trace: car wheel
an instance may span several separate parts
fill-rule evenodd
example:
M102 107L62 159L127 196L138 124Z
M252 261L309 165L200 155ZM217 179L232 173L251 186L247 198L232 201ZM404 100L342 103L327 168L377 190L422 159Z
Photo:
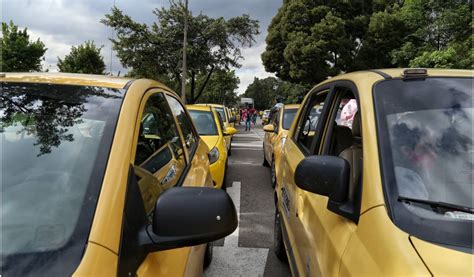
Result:
M209 267L212 261L213 255L213 243L211 242L207 243L207 244L204 256L203 267L205 269Z
M271 168L271 182L272 188L275 188L277 180L276 179L276 172L274 159L272 159Z
M287 261L287 257L283 240L282 228L280 216L280 215L277 209L275 212L274 237L274 252L278 259L282 261Z
M229 147L228 154L228 156L231 156L232 154L232 142Z

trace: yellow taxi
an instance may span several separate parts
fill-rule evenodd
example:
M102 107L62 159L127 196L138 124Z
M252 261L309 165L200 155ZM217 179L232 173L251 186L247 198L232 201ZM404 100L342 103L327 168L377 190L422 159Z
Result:
M288 258L293 276L473 276L473 169L472 156L474 151L472 128L474 119L472 82L473 71L464 70L410 69L385 69L348 73L329 79L315 86L306 96L288 134L281 165L282 177L275 190L276 207L275 226L275 254L282 259Z
M235 134L238 131L232 127L225 128L222 120L215 108L209 106L195 105L186 105L187 109L196 127L198 133L210 149L209 154L210 168L211 174L215 188L225 188L225 176L227 167L228 159L225 137Z
M221 117L224 124L224 129L228 128L229 127L234 127L234 125L233 125L236 121L236 117L229 114L227 109L226 106L219 104L196 104L199 105L204 105L209 106L214 108L216 112L218 112ZM232 153L231 144L232 139L233 135L228 135L230 136L225 136L226 146L228 150L228 156L231 156Z
M275 187L280 166L279 166L281 159L282 148L286 140L288 132L300 105L298 104L289 104L283 106L273 113L272 118L271 117L269 123L262 128L265 132L263 143L263 151L264 157L263 166L270 166L271 170L271 181L272 187Z
M2 261L0 270L4 276L185 276L200 276L212 257L212 249L208 243L231 233L237 226L236 211L231 199L224 191L213 189L209 170L208 147L198 135L189 115L176 94L159 82L143 79L137 80L78 74L0 73L1 86L0 131L2 146L2 206L0 223L2 232L1 253Z
M267 125L269 121L270 110L264 110L262 114L262 125Z

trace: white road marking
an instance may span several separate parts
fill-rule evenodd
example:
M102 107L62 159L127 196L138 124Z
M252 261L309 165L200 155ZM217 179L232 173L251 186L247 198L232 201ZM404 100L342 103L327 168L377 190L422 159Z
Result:
M250 147L261 148L263 147L262 142L258 142L254 143L255 142L249 143L244 143L236 142L232 142L232 146L235 147L233 146L240 147Z
M224 245L223 247L214 247L213 252L213 260L208 269L204 272L204 276L263 276L269 249L263 248L242 248L238 247L239 226L232 234L225 238ZM233 201L237 211L238 217L240 223L240 204L241 182L233 182L232 187L227 188L227 192Z

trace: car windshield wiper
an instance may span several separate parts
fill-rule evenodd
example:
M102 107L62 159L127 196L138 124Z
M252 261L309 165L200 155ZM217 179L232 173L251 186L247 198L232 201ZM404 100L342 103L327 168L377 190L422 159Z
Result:
M449 211L459 211L467 213L474 214L474 208L450 203L420 199L411 198L400 196L399 195L398 200L399 202L403 202L408 204L413 203L417 203L427 205L431 207L435 212L442 214Z

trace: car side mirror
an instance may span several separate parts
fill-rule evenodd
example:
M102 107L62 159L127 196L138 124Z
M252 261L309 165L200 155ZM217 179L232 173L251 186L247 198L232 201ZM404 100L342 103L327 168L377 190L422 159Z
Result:
M193 246L217 240L222 238L232 233L237 227L238 221L235 207L230 197L225 191L212 188L202 187L174 187L165 191L158 199L155 206L152 223L146 226L146 231L141 232L139 240L141 244L147 252L152 252L183 247Z
M227 136L233 135L237 133L237 130L235 128L231 127L227 127L224 132L224 135Z
M263 129L265 132L274 132L275 130L275 128L273 124L268 124L264 126Z
M335 156L316 155L310 156L302 160L298 165L295 172L294 179L297 186L302 189L320 195L329 197L328 206L327 208L333 212L357 222L359 217L357 209L357 204L348 199L350 180L350 165L346 160Z
M230 123L236 123L236 121L237 121L235 116L231 116L229 120Z

